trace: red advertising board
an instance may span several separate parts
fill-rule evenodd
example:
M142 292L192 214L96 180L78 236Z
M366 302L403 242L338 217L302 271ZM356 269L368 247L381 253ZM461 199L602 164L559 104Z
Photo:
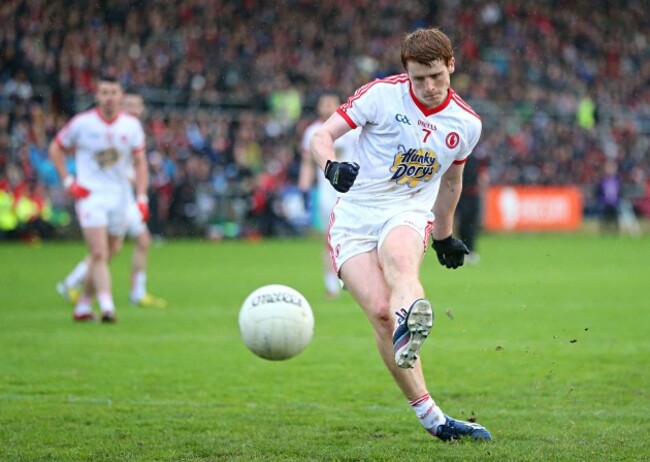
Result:
M485 198L484 217L484 229L491 231L540 231L551 230L555 231L570 230L576 230L581 226L583 214L583 201L581 191L575 187L548 187L538 186L522 187L495 186L489 187Z

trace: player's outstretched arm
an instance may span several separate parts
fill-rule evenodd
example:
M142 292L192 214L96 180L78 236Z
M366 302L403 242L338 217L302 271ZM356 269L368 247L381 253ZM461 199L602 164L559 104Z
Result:
M334 146L334 141L352 129L346 120L337 113L334 113L316 132L311 139L310 148L312 154L316 162L323 170L325 176L332 185L337 191L345 193L351 188L358 174L359 169L359 165L355 163L337 161Z
M59 144L55 139L50 144L48 149L48 153L49 157L57 171L61 180L64 181L68 176L68 172L65 163L65 151Z
M48 154L58 173L62 181L64 186L70 195L76 200L82 199L87 197L90 195L90 191L77 183L74 177L68 173L65 163L65 152L62 146L61 147L56 139L51 142L48 150Z
M335 113L328 118L314 134L311 139L310 146L310 150L313 157L317 164L324 170L328 161L336 162L336 155L334 145L334 141L352 129L341 115Z

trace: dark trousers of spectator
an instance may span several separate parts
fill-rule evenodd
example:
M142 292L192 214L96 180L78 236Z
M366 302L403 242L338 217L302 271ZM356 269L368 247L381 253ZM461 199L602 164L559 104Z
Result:
M281 208L277 198L274 195L269 198L262 211L257 217L257 226L260 233L265 237L290 236L295 236L300 233L295 228L282 214L278 212Z
M55 227L50 223L39 218L28 221L30 222L20 224L18 227L12 230L4 231L0 232L0 240L16 240L31 241L35 239L43 239L48 240L54 238L56 234Z
M149 200L150 218L148 222L148 226L151 234L157 237L163 237L163 226L160 215L159 206L159 200L158 193L155 191L149 193Z
M619 211L618 206L614 205L605 205L602 210L601 217L601 229L604 231L614 232L618 231L618 217Z
M476 252L476 238L480 228L480 198L476 195L461 195L457 208L457 220L459 221L458 232L460 238L467 246L471 252Z

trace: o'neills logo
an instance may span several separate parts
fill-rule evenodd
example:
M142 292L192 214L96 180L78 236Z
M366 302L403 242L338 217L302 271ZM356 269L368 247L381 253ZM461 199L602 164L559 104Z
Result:
M284 302L288 303L293 304L300 307L302 306L302 302L300 298L290 293L284 292L278 292L276 293L270 293L257 296L251 300L251 305L255 307L262 304L280 302Z
M421 182L429 182L441 167L434 152L427 149L411 149L407 150L402 146L399 147L402 152L398 152L395 156L393 164L389 170L394 173L390 180L395 180L397 184L405 184L412 188Z

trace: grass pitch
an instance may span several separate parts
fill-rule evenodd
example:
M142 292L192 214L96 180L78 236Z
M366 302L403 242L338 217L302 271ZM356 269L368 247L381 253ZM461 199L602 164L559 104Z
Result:
M480 239L481 263L452 272L441 267L431 251L425 258L421 277L436 312L435 330L421 351L430 392L445 412L459 418L475 417L494 434L492 444L446 444L433 440L422 428L379 360L368 322L348 294L335 301L326 301L320 278L320 240L244 242L168 242L152 250L148 289L171 302L166 310L132 308L127 304L130 246L112 263L119 323L112 325L72 323L71 310L55 293L54 286L85 252L80 243L47 243L38 247L0 243L0 461L452 461L644 461L650 459L650 237L627 238L574 235L487 235ZM269 362L253 356L238 338L237 315L242 301L252 289L271 282L294 286L310 300L317 321L313 343L299 357L283 362Z

